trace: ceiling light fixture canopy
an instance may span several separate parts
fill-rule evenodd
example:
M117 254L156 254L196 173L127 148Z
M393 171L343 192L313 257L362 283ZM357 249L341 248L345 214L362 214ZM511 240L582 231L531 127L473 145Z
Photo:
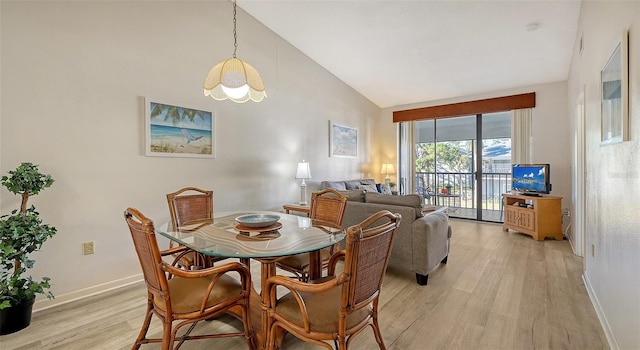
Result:
M217 100L222 100L229 99L237 103L242 103L251 100L255 102L259 102L263 100L266 95L264 84L257 70L252 66L236 57L237 49L236 14L236 1L233 1L233 24L234 46L233 57L225 60L215 65L210 71L205 79L204 88L204 96L210 96Z

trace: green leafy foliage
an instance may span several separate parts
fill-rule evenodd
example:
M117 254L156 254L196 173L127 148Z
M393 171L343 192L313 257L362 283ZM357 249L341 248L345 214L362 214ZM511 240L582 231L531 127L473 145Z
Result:
M18 194L28 193L30 195L36 195L43 189L52 185L54 181L49 174L41 174L38 169L37 165L33 165L32 163L24 162L16 169L8 172L10 176L2 176L2 185L8 189L11 193Z
M0 216L0 310L21 302L33 299L36 294L44 294L49 298L53 298L52 293L45 290L50 288L49 277L43 277L41 281L34 281L31 276L25 276L27 269L32 268L36 261L29 259L29 254L40 249L45 241L57 233L57 229L43 223L34 206L27 208L26 203L29 196L37 194L44 188L51 186L54 181L50 176L39 172L37 166L30 163L23 163L13 171L9 171L9 176L3 176L1 182L10 192L21 195L23 200L20 211L14 209L11 214Z
M416 144L416 172L436 172L436 153L439 166L438 171L451 172L468 172L470 168L470 164L471 160L469 156L471 153L471 144L467 141L459 141L455 142L438 142L437 144L431 143L422 143Z
M153 108L150 113L150 117L151 119L164 116L163 121L171 121L173 125L177 125L184 120L187 119L192 122L194 122L195 118L198 117L204 120L205 112L193 109L185 108L157 103L155 103Z

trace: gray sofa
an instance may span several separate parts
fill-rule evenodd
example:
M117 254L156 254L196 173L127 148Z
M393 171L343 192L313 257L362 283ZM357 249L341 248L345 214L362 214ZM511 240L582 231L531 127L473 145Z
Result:
M398 268L415 272L417 284L426 285L428 281L428 274L440 263L446 263L449 252L451 233L447 214L443 212L433 212L426 215L422 214L422 198L415 194L397 196L393 195L383 195L374 190L375 182L372 178L363 180L335 181L321 181L321 189L333 188L347 195L349 199L346 208L342 224L345 228L360 223L370 216L381 210L388 210L392 212L401 214L402 218L392 249L389 265Z

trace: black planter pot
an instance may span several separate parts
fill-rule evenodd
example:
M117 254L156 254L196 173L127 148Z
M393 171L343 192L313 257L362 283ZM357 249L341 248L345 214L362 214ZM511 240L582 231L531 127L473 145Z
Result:
M28 301L0 310L0 335L5 335L19 331L29 326L31 321L32 309L35 299L35 298Z

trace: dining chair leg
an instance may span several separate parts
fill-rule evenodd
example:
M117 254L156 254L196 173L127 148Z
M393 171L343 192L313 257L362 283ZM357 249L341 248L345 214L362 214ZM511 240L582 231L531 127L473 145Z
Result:
M377 319L374 319L374 323L372 326L375 338L377 343L378 343L379 347L381 350L385 350L386 348L383 341L380 331L379 325L378 324Z
M372 316L372 322L371 326L373 329L374 334L376 341L378 344L380 349L382 350L386 350L382 336L380 330L378 319L378 300L377 298L374 302L374 306Z
M171 329L172 323L165 319L163 321L163 333L162 346L162 350L168 350L172 347L173 341L174 340L172 334Z
M347 350L346 340L344 338L340 338L337 340L338 344L336 349L343 350Z
M138 336L132 348L132 350L138 350L143 343L149 328L152 316L152 303L149 299L147 307L146 315L141 328Z
M242 309L242 315L243 325L245 337L247 341L250 350L256 349L255 342L256 338L253 331L251 320L249 301L247 300L242 306L241 311Z
M285 330L277 325L277 321L273 321L270 317L269 319L271 324L269 325L267 335L266 333L267 338L265 344L265 349L273 350L277 350L281 349L285 334Z

